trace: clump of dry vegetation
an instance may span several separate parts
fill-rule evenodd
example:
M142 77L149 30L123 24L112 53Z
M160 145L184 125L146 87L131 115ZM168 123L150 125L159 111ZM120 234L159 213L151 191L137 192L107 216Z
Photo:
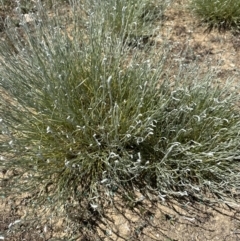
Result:
M215 202L227 198L233 200L236 190L240 184L239 174L240 142L240 115L235 103L239 101L238 93L233 92L228 83L221 87L217 85L216 76L210 71L204 76L197 76L198 66L192 65L186 68L180 64L178 75L171 76L167 71L167 43L158 49L151 42L142 40L153 35L146 27L153 26L156 19L160 19L168 2L164 1L157 5L155 1L144 0L143 1L72 1L68 6L68 14L64 17L57 14L49 17L43 5L38 1L36 13L30 13L33 21L27 22L19 8L19 30L10 21L6 22L8 40L0 45L1 67L0 87L5 93L0 103L1 157L0 168L11 176L1 188L1 195L5 197L12 196L27 195L27 205L31 208L39 209L44 206L49 215L43 218L51 220L53 216L66 216L76 223L66 233L64 238L72 238L79 230L79 225L93 225L103 218L107 208L112 208L116 199L119 199L129 207L138 205L140 192L142 200L152 201L152 195L163 200L171 197L177 199L186 198L207 202L211 201L205 193L209 192L216 196ZM34 217L26 217L18 222L28 222ZM42 218L32 223L31 228L41 222Z
M240 24L240 2L237 0L210 0L212 1L204 0L191 0L191 7L196 14L197 15L201 18L201 20L207 24L209 30L216 28L221 31L229 29L233 29L234 31L239 30Z

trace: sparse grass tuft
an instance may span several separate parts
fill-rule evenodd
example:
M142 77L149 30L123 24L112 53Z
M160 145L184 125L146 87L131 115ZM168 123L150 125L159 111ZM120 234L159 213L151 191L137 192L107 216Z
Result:
M141 0L140 2L136 0L125 0L119 1L112 0L108 1L89 1L90 7L91 9L95 8L94 12L97 12L97 15L99 27L97 26L102 32L102 34L106 34L114 38L118 38L125 43L128 42L128 43L134 41L132 39L139 40L144 36L148 36L153 34L154 24L156 21L162 19L164 14L164 10L170 5L171 0L156 1L154 0Z
M240 25L240 2L237 0L210 0L212 1L206 0L191 0L191 7L193 10L201 19L204 22L208 25L208 30L213 30L211 29L216 28L221 31L223 30L230 29L235 29L233 30L239 29Z
M0 148L1 154L1 168L13 173L12 177L1 191L3 196L26 193L30 195L32 205L37 208L42 205L51 210L51 215L60 215L64 211L68 217L86 223L93 221L93 216L101 217L106 207L110 205L116 196L130 205L136 204L136 191L141 193L148 200L152 194L164 199L170 197L196 197L204 201L206 189L222 199L226 197L232 198L235 190L240 185L239 170L240 116L235 104L239 101L239 95L233 92L227 84L221 88L214 82L214 75L210 72L204 77L198 77L194 68L180 69L177 77L169 77L165 67L166 49L159 50L156 57L155 49L148 49L149 58L145 59L145 53L130 47L122 41L121 34L112 34L104 23L111 21L111 11L115 12L115 8L107 3L99 8L94 5L88 7L75 3L72 8L73 24L69 25L67 21L48 19L44 11L34 16L36 20L28 24L22 19L20 32L8 25L8 35L10 43L6 42L0 45L1 67L0 84L2 91L0 110L0 126L2 135ZM119 17L122 21L121 29L127 29L128 24L122 11ZM109 9L109 15L101 14ZM79 15L83 9L85 14ZM79 19L83 15L87 19ZM72 217L71 210L75 213Z

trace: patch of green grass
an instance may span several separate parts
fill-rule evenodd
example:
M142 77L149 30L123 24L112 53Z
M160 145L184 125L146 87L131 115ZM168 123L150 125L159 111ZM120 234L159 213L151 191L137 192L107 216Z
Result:
M12 15L16 10L22 13L22 14L26 14L37 11L37 9L38 1L30 0L17 0L19 1L13 0L0 0L0 9L4 10L6 15ZM41 0L39 4L43 4L46 8L51 8L56 7L56 5L62 4L69 2L66 0L61 0L57 1L53 0Z
M209 31L210 29L217 28L218 30L235 29L239 29L240 25L240 2L237 0L210 0L212 1L204 0L191 0L191 4L190 5L193 10L200 18L203 22L207 23Z
M198 69L191 66L186 69L180 68L177 76L169 77L165 63L167 49L150 49L146 60L146 52L131 48L124 44L120 34L113 34L104 23L112 24L111 12L118 1L113 4L85 6L75 3L71 9L74 21L72 26L57 19L48 19L44 12L35 17L42 16L29 24L21 21L21 33L9 25L8 34L11 45L4 41L0 46L1 68L0 86L7 95L2 96L0 110L0 126L2 134L0 149L1 153L1 168L15 172L7 186L1 191L4 196L26 193L30 194L32 205L38 206L43 205L59 216L64 210L69 217L71 208L77 210L74 219L90 222L91 216L102 216L107 205L111 204L116 196L132 207L136 202L136 190L148 199L151 193L163 199L169 197L204 197L206 189L221 198L232 197L235 188L239 186L239 165L237 161L240 155L240 116L235 104L239 101L239 95L233 92L227 84L221 88L214 83L214 73L210 72L203 77L197 77ZM120 29L127 29L129 24L122 11L119 16L123 24ZM85 21L78 16L83 9L85 13ZM70 30L64 27L63 23L71 27ZM101 14L107 11L109 15ZM83 215L87 213L88 219Z
M163 17L164 11L170 4L171 0L158 1L146 0L141 0L140 2L136 0L125 0L119 1L112 0L108 1L89 1L90 6L91 5L90 9L96 9L92 12L98 12L97 16L98 20L99 27L103 32L102 34L114 35L121 39L125 42L129 38L130 40L135 37L139 38L144 35L149 35L153 33L153 26L155 22Z

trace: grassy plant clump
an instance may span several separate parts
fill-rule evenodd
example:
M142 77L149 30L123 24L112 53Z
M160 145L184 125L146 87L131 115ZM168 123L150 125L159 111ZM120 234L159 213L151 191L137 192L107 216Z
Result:
M109 1L90 1L91 9L94 8L97 12L98 23L104 35L107 33L120 39L124 42L130 42L134 39L132 38L139 39L144 36L152 35L154 27L153 26L156 21L162 19L164 14L164 10L168 7L172 0L154 1L156 0L143 0L139 1L135 0L125 0L119 1L111 0Z
M154 54L155 50L149 52L149 58L145 59L141 52L130 49L117 37L105 32L105 26L99 24L98 10L89 15L83 30L80 23L74 22L70 37L68 31L57 21L51 24L37 19L29 25L23 21L21 34L9 26L8 36L12 42L10 46L2 44L0 48L1 62L1 74L0 83L2 95L0 109L1 146L1 168L14 174L6 187L1 190L2 195L21 194L25 192L31 195L33 205L44 205L57 212L58 207L64 207L67 214L70 207L80 208L76 215L85 220L80 212L85 212L102 214L106 205L112 202L115 196L119 196L124 200L135 202L136 189L148 199L149 192L162 198L170 196L202 197L207 189L221 197L232 197L235 189L240 184L238 159L240 155L240 116L235 104L239 99L238 93L232 93L228 86L221 88L213 84L213 75L210 73L203 78L169 78L165 71L165 55L159 50L157 61ZM78 14L75 4L73 14ZM195 71L188 68L188 72Z
M212 1L204 0L191 0L191 7L196 14L201 18L203 22L207 23L209 31L210 29L217 28L218 30L235 29L239 29L240 25L240 2L237 0L210 0Z

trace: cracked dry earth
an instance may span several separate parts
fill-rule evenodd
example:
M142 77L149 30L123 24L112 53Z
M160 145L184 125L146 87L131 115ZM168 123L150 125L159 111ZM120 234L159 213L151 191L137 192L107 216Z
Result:
M89 240L122 241L126 240L131 241L137 240L148 241L158 240L161 241L227 241L240 241L240 205L234 204L229 202L224 204L208 205L195 202L184 201L180 203L173 200L169 200L165 202L159 202L159 198L157 202L151 204L143 202L141 205L146 205L144 209L140 212L133 208L129 209L124 205L117 203L115 208L106 211L106 217L100 222L97 228L90 231L83 225L80 229L80 235L71 240L80 241ZM59 219L46 223L39 225L34 230L28 227L31 223L22 224L17 221L25 217L25 206L27 202L27 197L21 197L17 202L12 199L3 200L1 204L0 214L0 233L11 228L11 235L4 240L13 241L23 240L32 241L43 241L66 240L61 238L69 232L67 225L68 221L64 218ZM34 215L40 212L35 210Z
M184 201L180 204L170 200L163 202L152 204L147 204L147 208L141 215L134 210L130 210L118 204L118 210L121 210L122 215L117 214L116 209L108 210L109 223L106 219L107 227L101 224L99 229L92 233L92 240L139 240L150 241L154 240L165 241L225 241L240 241L240 207L239 192L236 197L239 202L233 204L231 202L219 204L212 206L204 205L198 202L190 202ZM234 34L229 31L224 33L220 33L215 30L209 33L205 31L206 27L199 24L199 20L188 11L186 7L187 0L176 0L166 12L164 16L164 20L160 25L153 40L160 45L167 37L171 48L170 52L172 60L177 62L180 60L187 64L197 60L200 65L207 59L209 64L208 67L216 71L219 80L224 80L234 78L233 89L238 86L240 74L240 35ZM5 237L5 241L24 240L30 241L59 240L68 231L65 227L67 222L63 219L33 230L24 231L24 227L19 229L20 231L10 237ZM0 239L3 232L7 231L13 222L20 219L25 215L24 205L17 206L14 200L2 198L0 205ZM82 234L73 240L89 240L84 235L85 229L82 227ZM17 201L20 203L25 200L24 196ZM1 173L3 178L5 173Z

